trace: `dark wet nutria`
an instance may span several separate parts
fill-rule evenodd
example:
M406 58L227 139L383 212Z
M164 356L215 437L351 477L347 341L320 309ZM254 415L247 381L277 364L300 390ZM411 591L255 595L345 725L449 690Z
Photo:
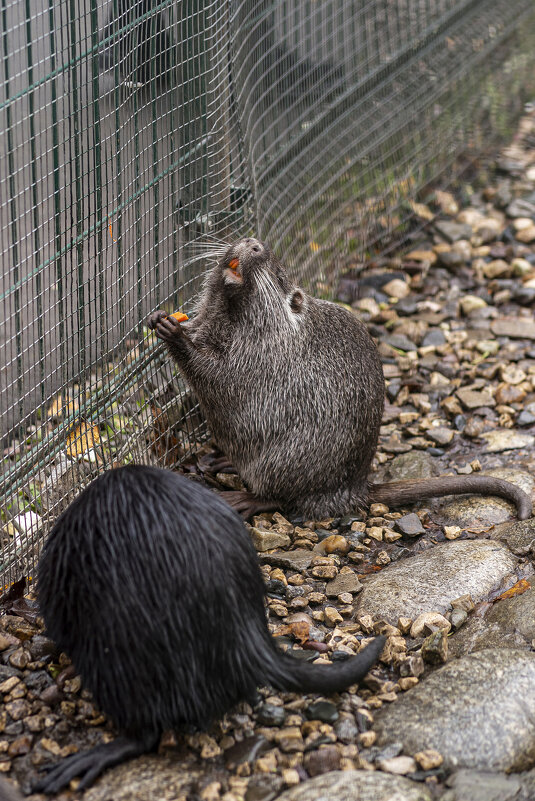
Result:
M287 513L313 518L342 515L375 501L392 506L403 505L433 496L473 493L502 496L516 505L519 519L531 517L531 501L525 493L507 481L481 475L451 476L386 484L369 484L368 475L377 446L384 402L384 379L378 352L364 325L351 312L329 301L314 299L290 281L286 271L267 245L251 237L234 243L208 277L193 321L182 325L162 311L153 312L148 323L164 342L197 396L217 444L237 470L250 492L226 492L225 499L248 517L257 511L281 508Z
M267 684L282 690L328 693L342 690L361 679L380 656L385 637L376 637L359 655L331 666L315 666L281 652L268 632L264 606L264 585L251 539L238 515L211 491L171 471L143 466L131 466L108 471L91 483L58 519L43 549L38 571L38 600L49 636L68 654L99 707L110 716L122 735L112 742L64 759L34 789L53 794L76 776L82 776L80 787L87 787L105 768L155 748L164 729L204 728L240 701L254 697L257 686Z

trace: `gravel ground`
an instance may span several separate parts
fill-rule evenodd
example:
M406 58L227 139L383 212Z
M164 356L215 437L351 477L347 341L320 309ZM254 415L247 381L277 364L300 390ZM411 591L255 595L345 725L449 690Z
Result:
M278 513L258 516L249 528L260 558L267 588L269 625L283 647L293 649L300 658L327 662L347 658L376 632L389 635L381 661L360 686L328 699L262 690L256 707L243 704L206 733L187 736L164 735L158 752L112 770L83 795L70 788L57 799L174 799L182 801L255 801L320 799L328 794L339 799L441 799L445 801L534 798L535 730L535 653L533 570L535 521L518 522L505 500L464 498L431 501L399 511L375 503L368 513L320 521L288 520ZM351 270L339 281L338 298L368 323L384 361L387 402L373 479L386 480L480 471L501 475L532 493L535 447L535 116L523 118L515 141L458 196L440 191L415 208L425 226L404 253ZM0 771L27 791L37 770L76 750L111 738L114 730L94 706L64 655L55 654L44 636L31 597L9 603L0 622ZM227 489L239 486L238 476L222 473L216 481Z

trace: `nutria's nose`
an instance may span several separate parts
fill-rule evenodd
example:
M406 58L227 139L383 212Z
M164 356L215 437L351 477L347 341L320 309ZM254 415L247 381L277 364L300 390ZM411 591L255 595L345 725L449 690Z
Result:
M244 245L246 246L246 250L250 251L254 253L261 253L264 249L263 243L256 239L251 237L247 237L242 240Z

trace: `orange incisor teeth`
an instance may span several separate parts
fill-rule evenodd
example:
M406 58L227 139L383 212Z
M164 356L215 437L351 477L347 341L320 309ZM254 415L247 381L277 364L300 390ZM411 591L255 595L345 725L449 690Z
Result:
M187 315L183 313L179 312L176 312L169 315L169 316L174 318L175 319L179 322L181 322L185 321L189 319Z
M239 259L235 258L236 259L232 259L229 263L229 267L233 270L235 270L238 268L239 264Z

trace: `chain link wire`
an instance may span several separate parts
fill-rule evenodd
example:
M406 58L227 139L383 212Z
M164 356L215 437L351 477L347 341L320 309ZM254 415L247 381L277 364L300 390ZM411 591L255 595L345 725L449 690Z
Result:
M85 0L0 0L0 247L2 266L0 285L0 415L2 429L0 586L33 572L38 549L52 521L90 480L103 470L133 461L176 467L206 440L207 432L194 397L143 323L154 308L191 312L205 271L213 264L224 243L251 231L267 240L286 263L293 277L311 292L325 292L353 253L364 259L400 242L411 227L411 203L423 186L455 174L466 152L478 153L504 139L535 89L535 11L532 0L339 0Z

